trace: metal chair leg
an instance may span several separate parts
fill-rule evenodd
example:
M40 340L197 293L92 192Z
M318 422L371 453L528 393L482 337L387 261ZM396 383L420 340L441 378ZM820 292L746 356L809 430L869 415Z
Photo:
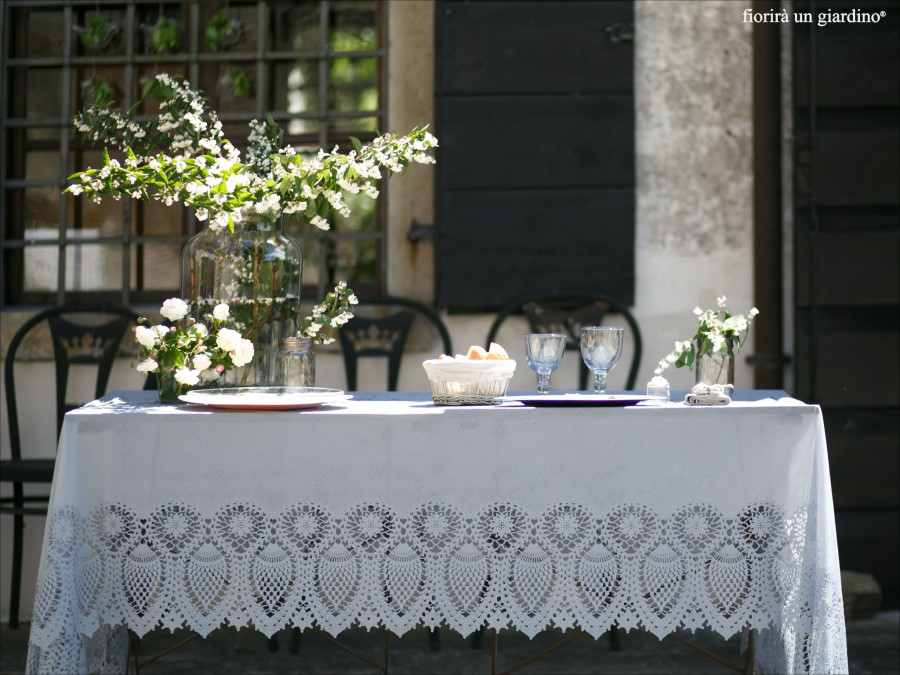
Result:
M614 651L619 651L621 648L620 640L617 627L612 625L607 633L609 642L610 649Z
M299 652L302 642L302 629L295 627L291 629L289 645L289 653L296 654Z
M441 637L440 628L433 628L429 630L428 638L431 651L436 652L440 651L441 647Z
M498 655L498 642L499 638L497 629L492 629L492 637L491 660L491 675L497 675Z
M24 533L24 516L15 513L14 518L14 532L13 555L12 574L10 592L9 625L11 629L17 628L19 624L19 615L22 569L23 559Z
M130 628L128 631L128 649L126 657L126 668L125 675L130 675L130 666L133 659L134 665L134 675L139 675L140 673L139 653L140 639Z

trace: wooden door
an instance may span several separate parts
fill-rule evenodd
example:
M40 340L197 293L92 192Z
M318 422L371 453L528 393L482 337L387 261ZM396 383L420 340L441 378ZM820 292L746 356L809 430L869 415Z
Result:
M885 593L885 606L897 607L900 534L900 335L900 73L900 6L895 2L794 2L794 12L811 12L813 23L793 23L793 84L795 267L795 396L822 405L828 441L842 568L874 572ZM878 21L818 24L819 14L856 11L878 13Z

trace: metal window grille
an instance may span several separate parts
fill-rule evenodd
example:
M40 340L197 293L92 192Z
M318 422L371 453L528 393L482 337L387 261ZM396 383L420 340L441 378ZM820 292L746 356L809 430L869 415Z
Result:
M100 163L101 148L84 141L72 126L72 115L110 91L117 107L128 110L139 98L143 80L159 72L179 73L205 92L224 125L225 135L243 152L251 120L271 115L285 130L285 142L311 154L321 148L350 148L349 136L370 141L385 124L385 4L380 0L293 0L209 2L110 1L84 0L55 1L7 0L0 15L3 50L0 56L0 128L4 149L0 158L0 215L2 219L0 305L41 305L106 300L127 305L156 301L178 292L181 247L199 228L190 210L125 199L94 205L88 199L60 195L72 173ZM360 202L349 220L334 217L332 230L325 233L285 217L285 229L299 238L304 249L304 286L319 297L340 277L364 293L381 291L384 202ZM204 36L219 11L237 23L211 45ZM177 30L168 34L156 31L161 16ZM107 28L91 32L92 22Z

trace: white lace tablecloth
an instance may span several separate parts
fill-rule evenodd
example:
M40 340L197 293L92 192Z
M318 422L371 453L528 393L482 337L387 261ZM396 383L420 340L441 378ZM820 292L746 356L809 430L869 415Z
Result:
M195 406L159 406L152 392L119 392L66 415L59 448L30 638L28 672L116 671L124 661L123 625L141 635L156 627L186 627L205 635L220 625L253 626L269 636L285 626L314 626L335 634L354 624L386 627L399 635L418 625L445 625L466 635L480 626L515 628L531 636L548 626L578 627L597 637L615 624L664 636L677 628L711 628L725 637L748 628L758 629L757 658L761 667L776 672L840 672L848 669L831 488L821 411L793 400L749 402L720 407L528 408L520 406L434 407L429 400L351 400L339 406L292 412L215 411Z

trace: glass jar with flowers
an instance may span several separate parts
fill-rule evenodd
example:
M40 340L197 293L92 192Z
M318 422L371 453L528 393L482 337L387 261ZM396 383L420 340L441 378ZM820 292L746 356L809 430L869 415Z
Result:
M296 336L281 339L276 366L275 384L283 386L315 387L315 345L326 345L335 342L334 332L353 317L353 308L359 301L346 282L340 281L332 292L327 293L324 301L312 308L311 313L301 320Z
M658 378L671 363L678 367L694 367L696 384L717 385L734 389L734 354L745 340L751 321L760 313L756 307L751 308L746 316L729 314L726 306L727 300L725 296L719 296L717 300L718 310L702 310L697 306L693 310L699 321L697 332L690 340L675 342L675 349L660 362L654 372Z
M223 301L233 307L229 326L253 342L257 356L253 366L233 376L244 386L272 384L274 376L274 355L279 339L296 330L302 260L298 244L280 230L282 215L298 214L312 225L327 231L331 213L350 215L344 192L378 197L377 180L404 170L410 162L429 164L435 162L429 152L438 142L425 128L415 128L407 135L384 134L366 146L351 138L354 149L347 153L319 151L314 157L304 158L291 146L282 144L282 131L270 117L264 122L252 121L248 149L243 161L236 147L223 136L222 124L204 96L182 78L161 73L146 83L143 96L159 100L159 115L144 122L137 122L129 111L90 108L75 116L75 127L91 141L105 143L102 167L76 173L65 192L75 195L83 194L98 202L105 196L158 201L168 205L179 203L194 208L198 220L209 224L185 248L182 267L182 289L196 322ZM110 157L110 147L119 155Z

